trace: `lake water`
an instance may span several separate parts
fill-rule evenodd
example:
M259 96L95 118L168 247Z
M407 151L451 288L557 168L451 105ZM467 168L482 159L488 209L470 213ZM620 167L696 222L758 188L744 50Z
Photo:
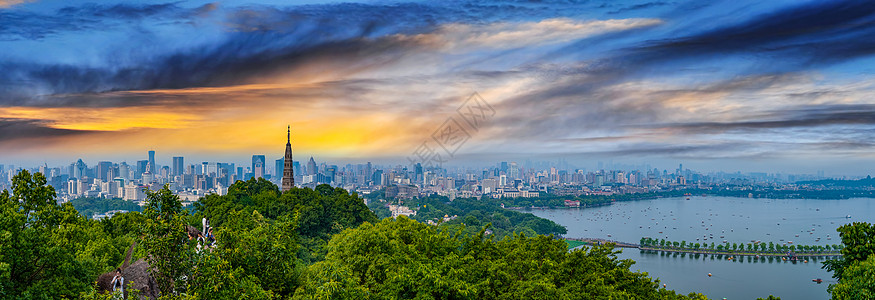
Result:
M599 238L636 243L643 237L647 237L696 243L749 243L753 241L773 242L777 244L810 245L829 245L841 243L835 228L851 222L873 222L873 199L863 198L838 200L782 199L759 199L724 197L694 197L687 201L685 197L623 202L607 206L577 209L532 210L532 214L555 221L569 229L565 237ZM636 261L632 269L646 272L679 293L700 292L714 299L754 299L771 294L786 299L828 299L827 286L834 281L828 272L820 268L824 259L811 260L807 263L792 263L774 259L746 257L732 261L716 256L697 256L642 252L636 249L626 249L619 257ZM823 285L812 282L813 278L824 278Z

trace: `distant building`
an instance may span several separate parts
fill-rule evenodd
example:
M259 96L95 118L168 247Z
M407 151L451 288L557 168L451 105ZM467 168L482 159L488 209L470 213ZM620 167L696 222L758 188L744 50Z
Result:
M173 169L173 173L172 171L173 176L182 175L184 174L184 158L180 156L181 157L173 157L172 159Z
M265 173L265 155L253 155L252 158L252 177L259 178L260 178L264 177Z
M281 179L283 175L284 165L284 158L280 158L275 160L275 163L272 175L272 178L279 179Z
M409 207L397 205L389 205L389 209L391 213L392 218L396 218L399 216L403 215L408 217L416 215L416 211L411 210Z
M135 173L136 178L141 178L141 175L147 171L147 167L149 166L149 161L147 160L139 160L141 161L137 161L137 169Z
M96 167L96 172L95 177L101 180L102 181L107 181L114 177L112 173L111 172L112 166L112 162L106 161L99 161Z
M411 199L419 195L419 188L415 186L407 185L394 185L390 186L386 186L385 193L386 198Z
M307 174L310 175L314 175L318 173L318 169L315 161L313 157L311 156L309 162L308 160L307 169Z
M149 152L148 150L148 161L150 165L149 173L150 172L154 174L158 172L156 172L155 151L154 150L150 150Z

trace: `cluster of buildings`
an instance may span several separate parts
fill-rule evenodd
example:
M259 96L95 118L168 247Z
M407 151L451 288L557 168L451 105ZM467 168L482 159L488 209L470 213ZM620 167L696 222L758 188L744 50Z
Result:
M418 163L411 165L378 166L371 163L338 165L316 161L312 156L305 162L293 161L290 139L286 143L285 155L268 163L267 155L251 155L251 163L239 164L228 162L204 162L192 163L184 157L176 155L160 164L154 151L148 151L145 158L132 163L104 161L89 164L80 159L65 166L54 167L42 166L31 170L44 174L58 193L59 202L82 197L118 198L141 203L146 199L146 190L159 190L166 184L185 202L192 202L209 193L223 195L234 181L255 178L264 178L287 190L293 186L314 188L320 184L327 184L363 194L382 191L387 199L407 199L435 194L452 198L486 196L496 198L537 197L542 194L565 195L608 195L618 193L634 193L691 187L706 188L717 183L769 184L822 177L822 172L816 176L770 174L764 173L713 173L705 175L680 166L674 170L661 170L647 166L610 166L592 171L572 167L562 160L552 163L526 161L522 165L515 162L501 162L487 168L457 168L425 167ZM0 189L8 188L10 179L20 170L11 165L0 165Z

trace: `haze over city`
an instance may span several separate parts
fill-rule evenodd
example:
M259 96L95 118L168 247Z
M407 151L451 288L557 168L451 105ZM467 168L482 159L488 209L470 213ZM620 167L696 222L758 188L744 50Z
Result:
M731 1L670 3L643 1L550 1L334 2L304 0L291 5L283 1L87 2L0 0L0 149L0 163L66 165L76 160L138 161L149 148L166 155L158 161L168 165L170 156L184 156L205 161L247 161L254 153L281 158L288 123L296 158L315 157L340 163L402 163L476 92L494 109L495 115L472 132L450 163L464 164L563 159L579 167L594 168L597 161L672 167L682 162L697 170L758 171L866 175L873 162L873 63L875 6L866 1Z

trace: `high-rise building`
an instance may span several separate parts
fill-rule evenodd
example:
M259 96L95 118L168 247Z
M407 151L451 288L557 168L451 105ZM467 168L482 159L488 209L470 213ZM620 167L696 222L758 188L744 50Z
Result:
M236 174L236 168L234 163L218 163L217 165L219 169L224 169L229 177Z
M120 163L118 168L119 170L119 177L120 177L126 180L131 178L130 175L130 166L125 162L121 162L123 163Z
M281 179L283 175L284 165L284 158L280 158L275 160L275 163L272 175L273 178L277 179Z
M172 174L175 176L184 174L183 169L184 171L184 158L180 156L181 157L174 157L172 158L173 170Z
M148 157L149 157L148 161L150 165L150 167L149 171L154 174L156 173L155 150L151 150L149 151L148 152Z
M292 166L293 164L293 174L297 174L302 175L305 173L301 171L301 166L299 161L293 161Z
M287 143L285 149L285 153L283 161L283 174L281 186L283 191L287 191L291 189L294 185L294 177L293 162L292 151L290 141L290 126L287 129Z
M516 162L511 162L509 166L507 168L506 173L508 176L508 178L514 179L518 179L521 177L519 168L518 167Z
M101 180L102 181L107 181L111 180L114 176L111 175L112 162L106 161L102 161L97 163L95 177Z
M86 176L86 171L87 167L85 163L80 159L74 164L74 172L73 177L78 179Z
M264 177L265 171L265 155L253 155L252 158L252 176L256 178L260 178Z
M149 165L149 161L147 160L139 160L141 161L137 161L137 167L136 171L135 176L136 179L142 178L142 174L146 172Z
M150 170L152 169L151 165L147 160L147 165L145 169L146 170L141 176L142 180L144 184L148 184L153 182L155 178L154 179L154 175Z
M316 163L312 155L307 165L307 171L308 175L314 175L318 173L318 171Z

